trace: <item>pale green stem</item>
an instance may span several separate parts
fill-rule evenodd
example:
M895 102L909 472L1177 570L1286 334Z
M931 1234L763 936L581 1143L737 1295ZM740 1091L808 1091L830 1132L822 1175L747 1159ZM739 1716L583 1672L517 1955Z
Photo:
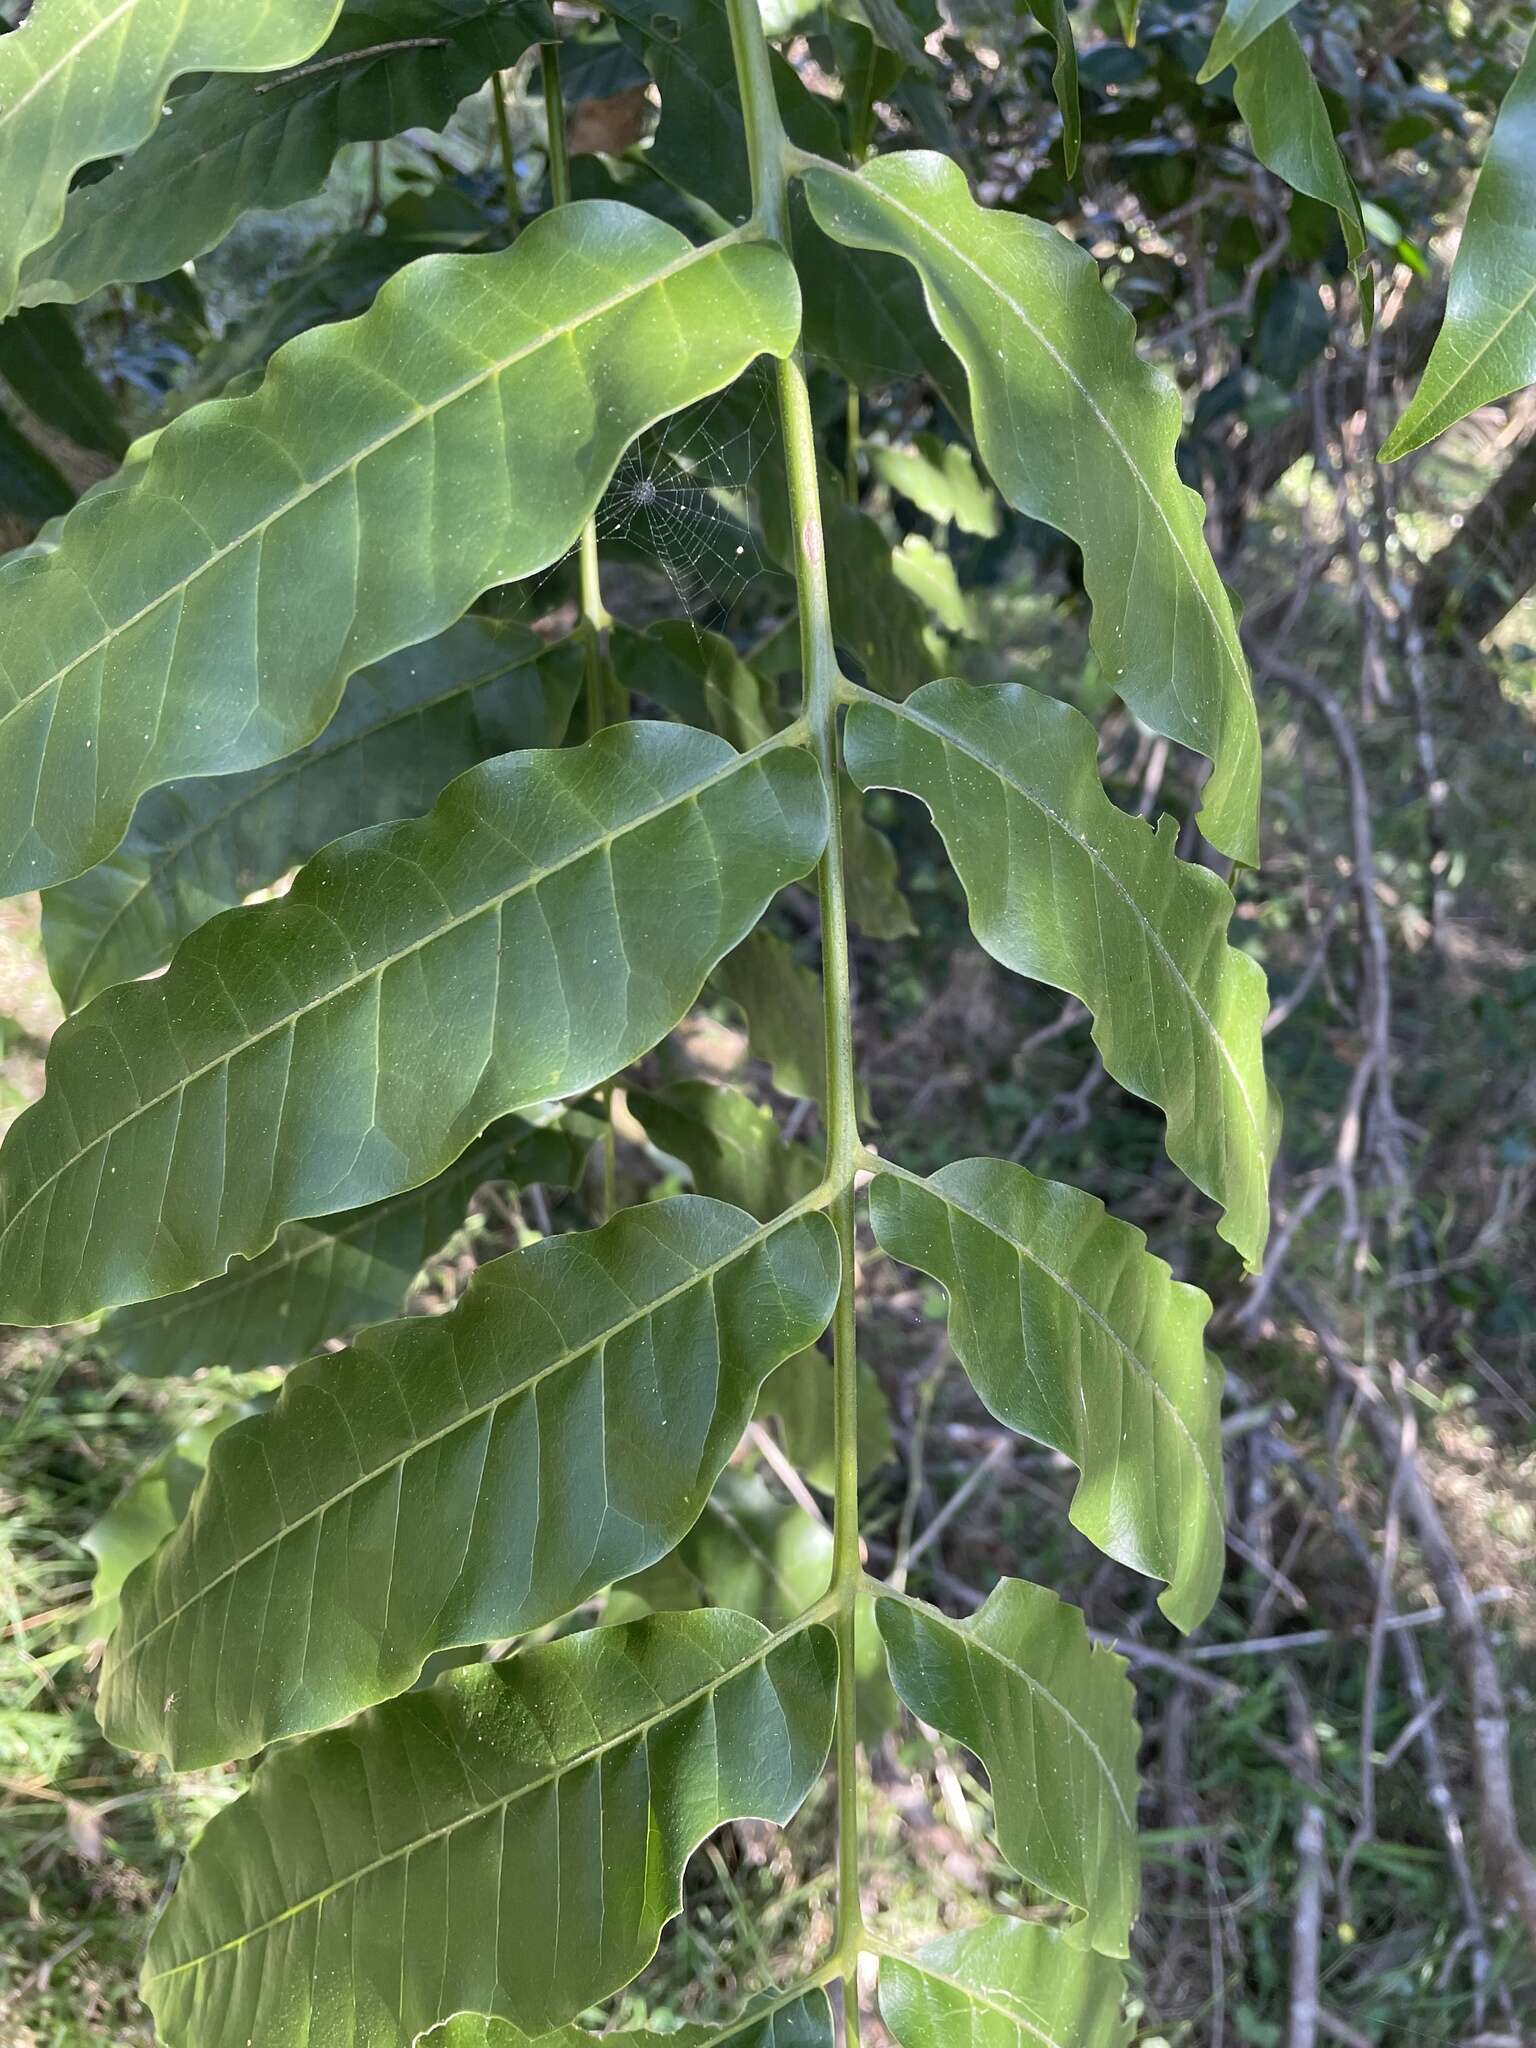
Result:
M516 236L520 209L515 157L511 133L507 97L506 73L497 70L492 79L492 102L502 166L507 217L507 237L509 244Z
M818 869L826 1055L826 1171L836 1190L829 1208L841 1253L841 1286L833 1321L835 1452L833 1591L840 1671L835 1741L838 1812L838 1907L836 1953L841 1960L847 2040L857 2048L859 2029L856 1962L863 1928L859 1892L859 1821L854 1642L855 1604L861 1582L857 1452L857 1381L854 1243L854 1167L858 1150L845 880L838 805L838 673L826 579L816 448L803 356L798 349L777 369L779 408L794 545L805 722L828 794L831 821L827 846ZM775 99L768 49L756 0L727 0L730 31L745 122L757 232L788 247L789 236L784 135Z

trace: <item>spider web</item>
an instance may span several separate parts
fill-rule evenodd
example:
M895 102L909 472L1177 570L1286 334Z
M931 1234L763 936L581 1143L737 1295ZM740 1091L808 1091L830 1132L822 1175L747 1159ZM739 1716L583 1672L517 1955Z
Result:
M634 443L623 458L595 516L599 542L618 542L653 560L672 587L685 614L696 627L727 615L764 567L750 516L750 489L754 475L773 441L772 382L760 369L701 404L673 416Z

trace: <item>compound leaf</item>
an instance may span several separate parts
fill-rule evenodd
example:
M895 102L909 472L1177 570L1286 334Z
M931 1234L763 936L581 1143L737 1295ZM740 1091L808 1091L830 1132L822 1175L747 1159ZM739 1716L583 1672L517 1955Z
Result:
M110 175L71 192L58 233L30 254L21 270L21 303L82 300L111 282L158 279L215 246L248 208L282 208L320 188L342 143L388 138L414 127L437 129L494 72L512 65L532 41L554 36L553 24L539 0L349 0L315 67L290 80L258 85L237 76L217 77L175 101L148 139ZM426 47L397 47L408 38L426 38ZM343 62L354 51L373 52Z
M226 911L189 937L162 978L110 988L61 1027L50 1050L45 1095L13 1124L0 1151L0 1319L47 1324L189 1287L268 1247L282 1223L380 1199L437 1173L497 1116L596 1084L644 1052L684 1016L709 970L754 926L773 893L813 865L826 835L827 801L814 761L792 746L739 756L713 735L654 723L610 727L582 748L511 754L460 775L426 818L355 833L312 859L283 900Z
M1258 1264L1267 1233L1272 1121L1262 1069L1260 1032L1268 998L1258 964L1225 944L1233 897L1211 871L1176 859L1171 818L1157 831L1112 804L1097 778L1095 729L1078 711L1017 684L984 689L947 679L931 683L898 708L864 696L850 711L844 740L847 769L861 787L899 788L919 797L933 815L967 895L972 927L983 946L1004 965L1078 996L1094 1014L1093 1036L1111 1076L1165 1111L1169 1155L1226 1212L1219 1227L1251 1266Z
M1091 1951L1074 1948L1046 1925L998 1916L974 1928L928 1944L912 1958L884 1957L879 1971L880 2016L901 2048L1055 2048L1129 2048L1133 2027L1120 2015L1125 1983L1116 1964Z
M580 1173L585 1148L556 1129L536 1129L517 1120L495 1125L442 1174L401 1194L332 1216L284 1225L270 1248L252 1261L236 1257L226 1272L193 1289L120 1310L106 1319L92 1346L111 1366L146 1377L185 1375L216 1364L239 1372L309 1357L330 1339L400 1313L415 1277L463 1223L475 1190L493 1178L571 1186Z
M1124 1660L1091 1644L1081 1613L1042 1587L1004 1578L970 1619L957 1622L910 1598L876 1597L876 1615L896 1691L914 1715L970 1748L988 1768L1000 1849L1023 1878L1076 1909L1069 1937L1108 1955L1125 1956L1139 1889L1136 1837L1136 1727Z
M349 683L335 719L311 746L261 769L165 785L141 800L125 840L97 868L44 893L42 928L49 973L68 1012L103 988L162 967L189 932L279 878L331 840L357 829L420 813L461 771L509 750L557 745L565 732L580 677L559 660L536 661L541 643L524 628L471 616L421 647L409 648L361 671Z
M241 0L141 0L40 0L17 30L0 38L0 319L16 305L19 268L29 253L52 238L61 223L73 174L83 166L134 148L156 129L170 82L190 71L257 72L299 62L320 46L340 11L341 0L266 0L255 8Z
M1471 412L1536 380L1536 147L1532 140L1536 97L1536 40L1534 36L1498 115L1476 183L1449 281L1446 315L1415 395L1381 451L1384 459L1395 459L1426 443Z
M563 555L598 502L625 447L652 422L726 384L760 351L788 349L798 326L798 292L788 259L769 244L719 243L698 250L674 229L620 204L591 200L544 215L503 252L425 257L388 283L361 319L301 335L277 353L254 394L193 409L163 431L131 489L84 504L65 521L56 547L0 570L0 599L12 624L0 672L0 887L12 890L61 882L109 852L126 831L137 797L164 780L251 769L307 743L330 721L346 679L360 667L445 628L488 586L530 575Z
M321 1727L406 1689L434 1651L516 1635L567 1613L606 1585L661 1558L691 1526L746 1425L768 1372L818 1335L832 1314L839 1267L832 1226L815 1213L761 1227L729 1205L681 1197L622 1212L599 1230L549 1238L479 1267L459 1305L441 1317L409 1318L364 1332L346 1352L312 1360L289 1375L276 1408L224 1436L182 1529L124 1589L123 1623L104 1667L99 1710L104 1731L122 1747L163 1752L181 1769L250 1754L279 1736Z
M826 1757L836 1683L835 1642L820 1626L778 1639L749 1617L718 1611L658 1616L528 1649L510 1662L462 1670L317 1739L278 1751L258 1773L251 1792L215 1816L194 1848L149 1950L143 1989L167 2048L202 2048L214 2039L268 2048L407 2048L423 2030L465 2008L504 2016L524 2033L544 2034L628 1981L653 1955L664 1922L679 1909L682 1866L695 1846L725 1820L752 1815L782 1824L797 1810Z
M985 1404L999 1420L1070 1458L1082 1474L1069 1517L1106 1555L1169 1582L1159 1605L1186 1632L1204 1618L1219 1588L1224 1562L1219 1373L1207 1360L1202 1334L1211 1304L1200 1290L1176 1281L1163 1261L1148 1253L1144 1236L1082 1190L1038 1179L1021 1166L979 1157L947 1165L923 1183L881 1172L870 1187L870 1222L884 1251L938 1280L949 1296L949 1327L956 1352Z
M1132 315L1104 290L1094 260L1052 227L1014 212L990 212L974 203L958 165L929 151L905 151L877 160L855 175L821 163L803 171L807 197L821 227L837 241L902 255L918 270L936 326L968 371L978 450L995 483L1014 508L1068 533L1083 549L1085 583L1093 605L1093 643L1109 682L1146 723L1213 760L1200 822L1210 841L1251 866L1256 860L1260 755L1255 711L1232 608L1203 538L1204 501L1179 480L1173 458L1181 411L1172 383L1137 356Z

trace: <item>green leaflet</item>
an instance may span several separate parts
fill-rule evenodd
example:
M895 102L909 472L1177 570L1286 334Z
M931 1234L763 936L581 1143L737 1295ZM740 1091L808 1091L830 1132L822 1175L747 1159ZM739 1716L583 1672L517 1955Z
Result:
M931 1942L910 1959L886 1956L880 1967L879 1998L881 2017L901 2048L1081 2048L1129 2048L1133 2029L1120 2013L1125 1983L1116 1965L1091 1951L1075 1949L1045 1925L998 1916L962 1933Z
M503 1177L569 1186L579 1174L584 1150L566 1134L509 1120L493 1127L441 1175L400 1194L333 1216L283 1225L271 1247L253 1260L235 1258L227 1271L195 1288L120 1310L106 1319L92 1347L112 1365L145 1377L185 1375L216 1364L238 1371L291 1363L317 1352L328 1339L401 1313L415 1277L463 1223L472 1196L486 1181Z
M974 602L962 588L951 556L920 533L907 534L892 556L892 570L903 586L921 599L947 633L980 638Z
M949 1324L955 1350L982 1399L999 1420L1070 1458L1082 1474L1069 1514L1073 1523L1110 1557L1169 1582L1158 1604L1186 1632L1205 1617L1219 1589L1224 1561L1220 1423L1221 1376L1206 1358L1202 1335L1211 1304L1200 1290L1176 1281L1163 1261L1147 1253L1145 1237L1079 1189L1038 1179L1021 1166L985 1158L948 1164L924 1183L880 1173L870 1187L870 1223L883 1250L937 1279L949 1295Z
M1140 7L1140 0L1115 0L1116 15L1124 40L1130 45L1134 45L1136 40Z
M87 1645L109 1638L119 1623L121 1590L128 1577L174 1531L186 1512L216 1437L237 1420L241 1411L233 1405L206 1421L183 1430L169 1446L82 1536L81 1545L96 1561L89 1604L76 1629L77 1640Z
M279 1736L324 1726L406 1689L435 1651L517 1635L568 1613L613 1580L650 1566L687 1532L751 1416L762 1380L824 1329L834 1306L839 1261L831 1225L815 1213L762 1227L728 1205L681 1197L622 1212L599 1230L552 1237L479 1267L460 1304L442 1317L408 1318L364 1332L346 1352L314 1359L289 1375L276 1408L223 1439L187 1522L125 1590L122 1627L104 1666L98 1714L110 1739L124 1747L162 1752L183 1770L252 1753Z
M1260 1031L1267 1004L1264 976L1256 963L1226 945L1231 893L1209 870L1176 859L1171 818L1157 831L1113 806L1097 779L1095 730L1075 709L1016 684L987 689L941 679L898 708L863 697L848 715L844 744L847 770L862 787L898 787L918 797L932 813L966 892L973 931L1003 965L1076 995L1094 1014L1093 1036L1114 1079L1164 1110L1171 1159L1227 1211L1219 1227L1252 1268L1260 1262L1267 1231L1272 1118L1262 1069Z
M656 1093L629 1090L626 1103L656 1145L689 1167L697 1193L736 1204L762 1222L801 1200L819 1184L822 1164L807 1146L784 1142L772 1113L737 1089L698 1079L669 1084Z
M311 71L289 82L258 85L238 77L217 77L176 101L145 142L109 176L71 192L58 232L23 263L19 296L23 304L84 299L109 282L157 279L215 246L247 209L284 207L320 188L342 143L391 137L411 127L440 128L461 100L497 70L512 65L530 43L555 32L541 0L349 0L320 56L327 59L408 37L433 37L433 47L385 49L375 56Z
M1338 216L1350 265L1360 292L1364 327L1368 335L1374 316L1374 284L1368 261L1368 246L1359 197L1335 139L1325 103L1299 39L1289 21L1280 19L1235 56L1234 97L1260 161L1293 188L1331 206Z
M678 1910L682 1866L694 1846L728 1818L753 1815L782 1823L795 1812L821 1768L830 1734L837 1657L830 1631L814 1626L779 1640L746 1616L719 1611L658 1617L529 1649L508 1663L470 1668L267 1760L250 1793L217 1815L197 1842L151 1943L142 1990L167 2048L212 2048L213 2042L279 2048L408 2048L422 2030L465 2008L503 2015L525 2033L545 2033L629 1980L653 1954L664 1921Z
M1274 24L1291 12L1297 0L1228 0L1213 37L1208 55L1198 75L1198 83L1208 83L1260 38Z
M1080 154L1082 130L1077 58L1070 17L1064 0L1024 0L1029 11L1051 37L1057 52L1052 79L1053 89L1062 122L1063 164L1068 179L1075 175Z
M1110 683L1145 722L1212 759L1200 823L1210 841L1250 866L1258 859L1256 820L1261 767L1256 715L1232 609L1205 544L1201 497L1179 481L1173 460L1181 413L1172 384L1136 355L1132 316L1103 290L1094 260L1053 228L1015 213L989 213L974 203L958 165L928 151L908 151L878 160L856 175L820 163L803 170L806 193L821 228L839 241L902 255L918 269L935 323L968 370L979 453L1009 503L1069 534L1083 549L1085 582L1093 605L1093 643Z
M481 761L515 749L556 745L564 735L580 678L557 661L536 665L540 642L522 627L470 616L424 645L390 656L353 677L332 723L309 747L261 769L167 785L142 798L125 840L96 868L43 894L43 934L50 975L67 1011L76 1009L101 989L163 966L186 935L345 833L424 811L453 777Z
M60 882L109 852L123 835L138 796L160 781L253 768L315 738L356 669L445 628L488 586L530 575L562 555L596 505L625 446L650 423L726 384L759 352L790 347L798 324L798 291L785 256L765 243L693 247L676 230L611 201L558 208L496 254L425 257L390 282L358 321L302 335L278 352L253 395L196 408L163 431L133 488L84 506L65 522L57 547L0 569L0 603L12 622L0 674L0 886L12 890Z
M16 314L0 323L0 375L37 417L66 435L80 447L120 458L125 455L129 443L110 395L89 366L69 318L57 309L40 309Z
M0 1319L47 1324L191 1286L266 1248L284 1222L377 1200L438 1172L498 1115L595 1085L640 1055L684 1015L710 969L752 928L775 891L813 865L826 835L826 800L814 761L787 745L740 757L710 734L646 723L609 728L580 749L511 754L460 775L426 818L360 832L315 856L283 900L229 911L192 934L163 978L114 987L63 1024L52 1044L45 1095L14 1123L0 1151Z
M1510 394L1536 379L1536 144L1533 140L1533 118L1536 114L1536 40L1534 36L1498 114L1474 191L1450 277L1445 318L1414 397L1381 451L1383 459L1395 459L1422 445L1477 408Z
M865 445L864 455L875 478L907 498L922 512L939 523L954 522L963 532L992 539L1002 530L995 492L978 474L968 448L962 442L945 442L932 433L919 433L908 446Z
M1082 1615L1044 1588L1004 1578L972 1618L957 1622L911 1599L876 1596L876 1615L897 1693L914 1714L972 1750L988 1768L999 1848L1022 1877L1075 1908L1068 1939L1113 1956L1125 1956L1139 1891L1136 1839L1136 1724L1124 1660L1091 1644Z
M297 63L320 46L340 10L341 0L209 0L188 7L185 0L40 0L18 31L0 38L0 319L15 305L21 261L58 231L72 177L82 166L134 148L156 129L169 83L191 70L255 72Z
M824 1990L768 2000L768 2010L759 1999L733 2023L720 2027L689 2024L663 2033L640 2028L602 2034L605 2048L731 2048L835 2048L830 2006ZM414 2048L587 2048L594 2036L574 2026L531 2037L504 2019L466 2011L421 2036Z

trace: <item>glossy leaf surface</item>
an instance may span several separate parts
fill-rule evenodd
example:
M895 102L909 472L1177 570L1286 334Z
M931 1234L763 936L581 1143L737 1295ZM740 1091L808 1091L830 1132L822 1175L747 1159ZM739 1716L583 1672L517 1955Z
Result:
M1333 133L1327 107L1295 30L1282 18L1237 55L1234 95L1260 161L1293 188L1329 205L1337 214L1349 261L1361 293L1365 329L1369 333L1374 313L1374 288L1367 262L1367 239L1359 197Z
M254 72L296 63L320 46L340 11L341 0L266 0L254 7L246 0L142 0L41 0L19 29L0 38L0 319L16 304L21 261L56 233L74 173L84 165L133 148L154 131L171 81L190 71Z
M949 1298L949 1326L955 1350L987 1408L1007 1425L1070 1458L1082 1474L1070 1511L1070 1520L1106 1554L1169 1583L1158 1604L1186 1632L1205 1617L1219 1589L1224 1561L1220 1428L1221 1376L1206 1357L1202 1332L1211 1307L1202 1291L1174 1280L1165 1262L1148 1253L1144 1236L1082 1190L1039 1179L1021 1166L986 1158L947 1164L924 1183L880 1173L871 1186L870 1222L884 1251L940 1281Z
M1216 29L1207 57L1198 74L1199 83L1209 82L1253 44L1275 23L1291 12L1297 0L1228 0Z
M1267 1236L1271 1119L1262 1069L1260 1031L1268 1000L1262 971L1225 942L1233 907L1230 891L1209 871L1177 860L1172 829L1157 830L1112 805L1097 777L1095 729L1075 709L1016 684L983 689L947 679L928 685L900 708L861 699L849 713L844 744L848 770L861 785L903 789L920 798L934 817L967 894L972 927L983 946L1006 966L1078 996L1094 1015L1094 1037L1112 1077L1165 1111L1169 1156L1226 1210L1220 1230L1254 1266Z
M783 253L765 244L693 247L675 230L621 205L596 200L556 210L495 255L427 257L391 281L359 321L302 335L276 355L254 394L193 409L162 432L132 490L85 505L65 522L57 548L0 570L0 603L16 622L0 667L0 887L12 890L62 881L109 852L123 836L138 796L161 781L254 768L308 742L330 721L346 679L360 667L445 628L488 586L530 575L563 555L598 502L624 447L651 422L725 384L761 351L788 349L799 324L797 287Z
M820 226L838 241L901 255L917 268L937 327L967 369L979 452L996 485L1015 508L1067 532L1083 549L1085 583L1093 605L1093 642L1108 680L1144 721L1213 760L1200 823L1211 842L1251 866L1257 859L1256 816L1260 776L1257 722L1232 608L1205 544L1201 497L1179 480L1173 461L1181 410L1172 384L1135 353L1133 317L1105 291L1093 260L1053 228L1015 212L988 212L973 201L959 166L927 151L907 151L878 160L856 175L819 164L803 173L807 194Z
M151 1943L143 1988L166 2048L206 2048L214 2040L279 2048L407 2048L423 2030L465 2008L506 2016L525 2033L546 2033L624 1983L652 1956L664 1921L678 1910L682 1865L696 1844L727 1819L750 1815L781 1823L795 1812L821 1767L830 1732L837 1659L829 1631L812 1627L780 1642L749 1617L717 1611L658 1617L529 1649L508 1663L470 1668L268 1760L249 1794L220 1813L201 1835Z
M415 1276L463 1223L469 1202L481 1184L500 1177L568 1185L580 1171L583 1149L563 1133L511 1121L495 1125L444 1172L419 1186L361 1208L283 1227L270 1248L253 1260L236 1258L225 1273L187 1291L119 1310L106 1319L92 1347L112 1365L145 1377L184 1375L218 1364L237 1371L291 1363L317 1352L327 1340L400 1313Z
M813 865L826 833L826 802L814 761L794 747L741 757L711 735L653 723L610 728L582 748L507 755L458 777L426 818L358 833L315 856L281 901L231 910L191 935L164 977L110 989L61 1027L50 1050L45 1095L13 1125L0 1152L0 1319L49 1323L192 1286L267 1248L283 1223L381 1199L438 1172L496 1117L550 1097L580 1093L625 1066L677 1024L711 968L756 922L774 892Z
M1133 2028L1119 2013L1125 1985L1116 1965L1091 1951L1074 1949L1047 1926L999 1916L963 1933L936 1940L910 1959L887 1956L881 1963L879 1989L880 2014L900 2048L1128 2048Z
M1498 114L1476 184L1450 277L1445 318L1414 397L1383 448L1382 457L1392 460L1422 445L1471 412L1536 381L1536 40L1534 36Z
M71 192L59 231L22 266L20 296L23 304L82 300L110 282L157 279L212 248L248 209L281 209L321 188L342 143L388 138L414 127L439 129L463 98L554 28L538 0L350 0L311 70L287 82L218 77L176 100L149 138L109 176ZM386 47L414 38L424 39L426 47ZM337 62L360 49L378 53Z
M836 1298L837 1254L831 1226L817 1214L762 1228L728 1205L684 1196L622 1212L600 1230L548 1238L479 1268L459 1305L442 1317L409 1318L365 1332L346 1352L316 1359L289 1375L276 1408L224 1437L187 1522L124 1594L123 1623L103 1673L100 1719L121 1747L164 1752L182 1769L252 1753L278 1736L320 1727L406 1689L434 1651L513 1636L564 1615L607 1584L662 1557L692 1524L751 1415L762 1380L824 1328Z
M1075 175L1080 154L1082 124L1076 50L1070 17L1064 0L1024 0L1030 12L1051 37L1056 49L1056 59L1052 77L1053 90L1062 122L1063 163L1068 178Z
M1091 1644L1081 1614L1048 1591L1017 1579L1003 1579L972 1618L956 1622L915 1601L876 1596L876 1615L897 1693L914 1714L972 1750L988 1768L1000 1850L1022 1877L1075 1908L1072 1937L1107 1955L1125 1956L1139 1889L1136 1837L1136 1727L1124 1660Z
M558 661L535 662L541 644L525 629L471 616L421 647L409 648L362 671L350 681L336 717L312 745L261 769L167 785L141 799L127 837L99 866L43 895L43 934L50 975L67 1010L76 1009L101 989L165 965L183 938L214 915L275 881L331 840L364 827L417 814L429 807L448 781L471 766L507 751L559 744L568 723L580 675Z

